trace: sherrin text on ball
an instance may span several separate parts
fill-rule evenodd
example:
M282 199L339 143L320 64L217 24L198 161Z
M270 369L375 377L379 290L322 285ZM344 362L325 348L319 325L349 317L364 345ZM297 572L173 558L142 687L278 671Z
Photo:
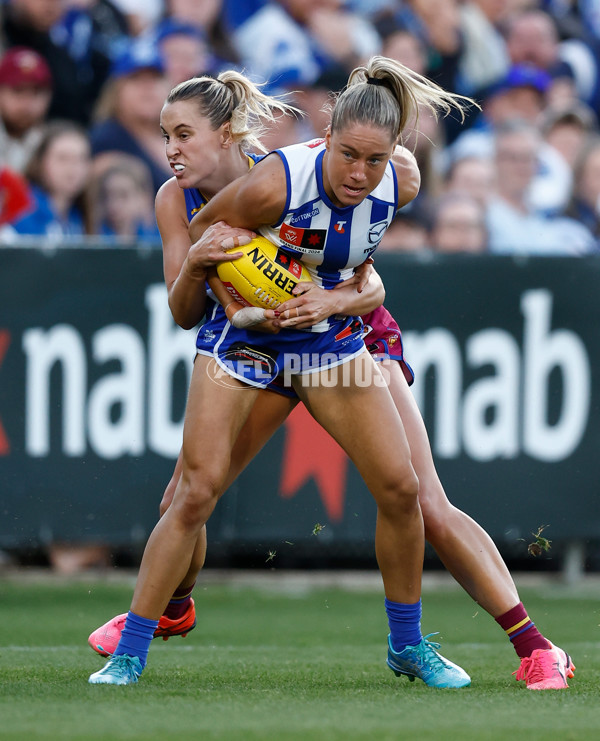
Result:
M312 280L308 271L299 261L264 237L258 235L246 245L233 248L227 252L243 252L243 256L230 262L222 262L217 267L218 276L234 299L245 306L252 306L268 309L274 309L287 300L293 297L293 290L299 282Z

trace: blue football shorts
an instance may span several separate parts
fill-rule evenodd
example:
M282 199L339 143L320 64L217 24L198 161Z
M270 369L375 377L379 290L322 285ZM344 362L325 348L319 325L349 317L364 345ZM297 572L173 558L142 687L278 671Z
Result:
M307 332L299 330L283 329L277 334L264 333L237 329L228 322L222 309L218 307L212 317L199 330L196 342L197 354L214 357L221 371L249 385L276 391L288 396L296 396L291 380L293 376L300 376L335 367L347 362L366 350L363 338L363 322L357 317L348 317L332 322L332 327L324 332Z

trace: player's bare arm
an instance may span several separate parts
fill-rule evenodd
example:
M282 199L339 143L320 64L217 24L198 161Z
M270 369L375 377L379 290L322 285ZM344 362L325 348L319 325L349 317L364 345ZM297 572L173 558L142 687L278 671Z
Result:
M273 181L277 183L278 193L285 193L285 175L282 163L278 157L272 157L267 167L260 162L260 167L256 166L246 175L232 183L210 201L192 220L189 227L190 240L194 241L190 253L203 242L212 230L226 222L234 225L235 231L245 233L244 226L258 227L262 224L275 222L280 216L286 203L284 199L272 196ZM263 311L256 311L250 316L241 304L233 300L219 280L215 270L209 270L208 275L209 284L223 307L229 320L237 326L272 332L278 332L272 321L273 316L265 316ZM231 249L242 244L248 244L247 240L241 242L235 238L224 240L221 245L216 245L216 251L212 256L215 265L219 262L236 259L240 254ZM222 219L213 224L215 218ZM238 314L237 320L233 317Z
M270 155L252 168L249 172L220 191L190 222L189 235L194 244L211 224L222 221L233 227L239 227L256 230L262 225L275 223L281 216L285 206L286 190L285 172L283 164L277 155Z
M168 290L169 305L175 321L183 327L188 328L195 326L204 314L206 303L206 294L204 282L190 278L188 271L183 269L190 247L187 218L184 195L174 179L166 182L157 193L155 207L157 223L161 236L163 251L163 270L165 282Z
M397 146L392 156L391 161L397 175L398 187L398 209L408 204L418 195L421 183L421 175L414 154L404 146Z
M359 292L357 283L350 279L333 290L326 290L312 283L299 283L294 292L299 291L300 295L283 303L278 308L279 320L275 323L282 327L293 327L299 329L307 328L333 315L338 314L350 316L357 316L369 313L382 305L385 298L385 290L380 276L373 269L363 291ZM268 317L272 312L266 312Z
M192 245L190 241L186 207L183 193L175 181L171 179L160 189L156 199L156 208L157 220L163 243L163 267L171 311L176 322L185 329L193 327L202 319L206 306L206 295L205 284L209 269L222 259L235 259L234 254L224 256L224 249L248 243L255 234L247 230L229 227L226 223L215 223L204 233L202 239Z
M370 278L375 272L373 265L374 261L372 257L368 257L363 263L355 268L353 276L343 281L339 284L335 286L334 290L338 290L347 285L354 285L357 291L360 293L364 290Z

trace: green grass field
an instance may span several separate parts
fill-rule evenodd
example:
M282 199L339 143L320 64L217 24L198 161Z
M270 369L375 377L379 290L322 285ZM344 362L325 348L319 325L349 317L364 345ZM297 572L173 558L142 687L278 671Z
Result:
M396 678L385 665L386 626L382 593L372 590L356 591L331 587L286 590L207 583L196 588L199 625L187 638L153 642L148 667L137 685L126 687L90 686L86 677L104 662L86 646L87 633L113 615L126 610L131 596L131 583L111 584L79 577L70 584L49 578L45 583L28 579L21 583L0 577L0 737L1 741L133 739L137 740L206 739L257 741L440 739L452 741L600 739L600 588L591 584L576 590L550 583L542 588L520 590L531 615L545 633L572 654L578 670L569 690L558 692L531 692L510 675L519 666L513 651L494 621L457 589L443 587L424 593L424 632L439 630L443 653L469 671L473 679L471 687L457 691L428 689L422 682Z

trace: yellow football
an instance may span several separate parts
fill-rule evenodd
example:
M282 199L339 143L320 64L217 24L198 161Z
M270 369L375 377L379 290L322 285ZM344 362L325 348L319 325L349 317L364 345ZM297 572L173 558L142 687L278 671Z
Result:
M270 309L277 308L280 304L293 297L292 291L299 282L312 280L306 268L296 259L264 237L258 236L247 245L232 248L227 252L243 252L243 256L233 261L219 263L217 267L218 275L232 297L244 305Z

